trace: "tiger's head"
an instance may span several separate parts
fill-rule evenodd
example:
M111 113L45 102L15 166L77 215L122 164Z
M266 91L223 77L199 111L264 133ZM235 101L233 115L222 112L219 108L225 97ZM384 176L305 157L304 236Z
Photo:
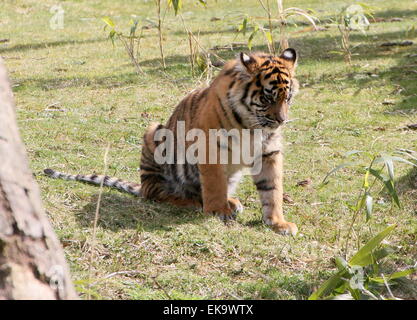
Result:
M288 118L289 105L290 105L294 96L298 91L299 84L297 80L294 76L297 63L297 54L294 49L290 48L283 51L280 56L274 56L262 53L250 53L252 54L241 53L236 66L239 70L240 88L235 88L240 104L244 106L251 119L251 127L259 127L267 129L275 129L286 122Z

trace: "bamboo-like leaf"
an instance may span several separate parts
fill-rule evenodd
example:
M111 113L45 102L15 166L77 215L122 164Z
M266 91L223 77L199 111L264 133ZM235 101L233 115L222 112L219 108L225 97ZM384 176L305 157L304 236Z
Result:
M114 40L116 33L117 32L113 29L114 30L111 30L109 34L109 38L111 39L113 47L114 47L115 43L114 44Z
M393 161L391 157L387 155L381 155L381 156L375 159L374 163L377 164L382 162L387 166L387 170L389 174L391 180L394 181L394 168Z
M377 262L378 261L384 258L390 254L394 253L395 251L392 247L388 246L385 246L381 248L373 251L373 256Z
M252 48L252 42L259 29L258 25L257 27L256 25L253 31L249 37L248 42L248 44L247 44L250 51Z
M396 161L405 163L415 167L417 167L417 165L403 158L396 156L391 156L389 157L393 160L391 161ZM413 158L417 160L417 158L411 157Z
M369 187L369 167L366 171L364 178L363 188L365 188L367 190Z
M102 21L106 23L106 25L107 25L112 28L114 29L115 28L115 24L111 18L107 16L106 16L102 18Z
M394 183L388 178L381 175L377 170L373 169L369 169L369 172L378 179L384 183L386 189L396 204L397 204L398 208L402 208L401 207L398 195L394 186Z
M417 165L403 158L397 156L381 155L380 157L375 160L375 164L379 163L384 162L387 166L388 171L392 180L394 180L394 167L393 163L394 161L401 162L417 167Z
M343 163L337 166L333 169L328 172L324 178L321 184L325 184L329 176L337 171L346 167L354 165L356 163L350 162L345 162L347 163Z
M370 240L348 261L351 266L355 265L364 267L368 265L373 263L373 258L372 253L375 248L395 229L396 225L393 225L388 227Z
M347 261L344 258L340 257L336 257L335 261L336 265L340 272L341 271L346 270L348 266L349 266Z
M347 272L346 269L344 270L338 271L337 273L332 276L321 285L308 299L309 300L317 300L321 298L325 297L330 294L333 290L340 286L343 282L342 278L344 277Z
M287 16L296 15L300 15L304 17L314 26L315 30L317 30L317 27L315 21L314 22L313 18L306 14L301 12L295 12L290 14Z
M405 270L393 273L390 275L385 277L385 280L388 282L397 279L405 277L416 272L417 271L416 268L411 268ZM380 277L372 277L368 280L375 282L380 283L385 283L384 278Z
M174 9L175 14L176 16L181 9L182 7L182 0L168 0L168 5L172 5Z
M365 151L357 150L353 150L346 152L344 155L344 157L348 157L352 155L356 155L357 154L362 153Z
M366 195L366 221L369 221L372 215L373 207L373 200L372 196L368 193Z
M272 35L268 30L267 32L266 30L265 35L269 43L272 44L273 40Z
M413 151L411 150L397 150L396 153L402 154L407 156L416 161L417 161L417 157L415 156L413 156ZM416 166L416 164L413 164L413 166Z
M132 21L131 23L130 36L133 36L135 33L137 28L138 22L138 20L134 20L136 21Z
M357 202L356 204L355 211L359 211L365 206L366 200L366 194L364 194Z
M238 28L238 32L243 32L244 36L246 34L248 22L248 17L245 17L242 22L240 26Z

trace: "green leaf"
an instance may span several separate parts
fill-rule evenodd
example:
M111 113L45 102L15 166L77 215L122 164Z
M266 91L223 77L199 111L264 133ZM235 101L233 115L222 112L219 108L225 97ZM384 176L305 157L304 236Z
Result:
M117 32L113 29L114 30L111 30L109 34L109 38L111 39L113 46L115 45L114 40L116 33Z
M394 181L394 165L392 159L389 158L384 156L385 157L382 157L387 167L387 168L391 181Z
M405 277L416 272L416 268L412 268L397 272L396 272L390 275L385 277L385 278L387 282L404 277ZM384 283L384 279L381 277L373 277L368 280L379 283Z
M365 206L366 198L366 194L364 194L358 201L356 205L355 211L359 211Z
M134 20L136 21L132 21L131 26L132 24L130 31L130 36L133 36L135 34L138 24L138 20Z
M266 34L265 35L269 43L272 44L273 40L272 38L272 34L268 31L264 33Z
M350 162L346 162L348 163L343 163L339 165L333 169L329 171L323 180L321 184L325 184L329 176L335 172L343 168L354 165L356 163Z
M366 171L364 178L363 189L364 187L366 191L369 187L369 167Z
M401 162L417 167L417 165L403 158L397 156L381 155L380 157L375 160L375 164L379 163L384 162L387 167L391 180L394 180L394 167L393 163L394 161Z
M373 256L377 262L378 261L384 258L390 254L394 253L395 251L392 247L388 246L385 246L381 248L373 251Z
M372 196L368 193L366 193L366 221L369 221L372 215L373 205L373 200Z
M399 150L395 152L401 154L402 154L407 156L416 161L417 161L417 157L413 155L415 152L411 150L401 149L403 150ZM412 163L413 166L415 166L417 165Z
M346 270L348 266L348 262L344 259L341 257L337 257L335 260L336 265L339 271L341 271Z
M347 272L346 270L340 270L321 285L308 299L309 300L317 300L331 294L332 291L338 287L343 284L344 280L342 279Z
M242 22L240 26L238 28L238 32L242 32L245 36L246 34L248 22L248 18L246 17L245 17Z
M181 9L182 7L182 0L168 0L168 4L171 5L171 3L174 9L175 14L176 16Z
M107 25L112 28L114 29L115 28L115 24L111 18L107 16L106 16L102 18L102 21L106 23L106 25Z
M396 226L397 225L393 225L388 227L370 240L348 261L351 266L355 265L364 267L374 262L374 259L372 253L375 248L389 235L389 233L393 231Z
M250 51L252 48L252 43L253 39L257 33L259 28L257 27L259 26L255 26L254 30L249 37L248 42L248 44L247 44Z
M390 156L390 158L394 161L396 161L406 163L415 167L417 167L417 165L407 160L397 156Z
M357 150L353 150L346 152L344 155L344 157L348 157L352 155L356 155L357 154L362 153L365 151Z
M401 207L398 195L394 186L394 183L390 179L386 177L381 175L377 170L373 169L369 169L369 172L373 175L378 179L384 183L385 187L393 200L397 204L398 208L402 208Z

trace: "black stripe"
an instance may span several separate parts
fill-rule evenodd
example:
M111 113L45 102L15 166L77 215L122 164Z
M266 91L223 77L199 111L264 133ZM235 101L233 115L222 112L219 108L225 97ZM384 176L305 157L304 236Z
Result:
M152 167L150 166L140 165L140 170L151 171L159 171L160 168Z
M218 114L218 112L217 108L215 108L216 110L215 112L218 119L222 128L226 128L226 127L223 122L222 119L221 115ZM227 119L227 115L225 111L221 102L220 98L218 96L218 100L222 109L224 114L225 114L226 119Z
M261 66L262 67L267 66L272 62L270 60L266 60Z
M224 75L229 76L234 76L235 74L235 70L233 69L228 69L230 70L226 70L224 74Z
M272 181L265 179L263 179L255 183L255 185L258 191L270 191L275 189L275 185L271 185L270 183L274 183Z
M241 116L233 109L232 108L232 113L237 123L241 125L243 127L245 127L242 120Z
M165 177L162 175L158 173L151 173L149 174L141 174L140 177L142 182L152 178L156 178L160 180L165 180Z
M227 96L228 103L232 112L232 114L235 120L238 124L244 128L246 128L245 127L242 120L241 116L237 113L233 107L233 106L230 100L230 91L229 93L228 91Z
M246 85L244 89L244 93L240 100L241 103L247 107L246 103L245 101L248 95L250 87L252 83L250 82L247 84Z
M261 191L270 191L275 190L275 186L261 186L256 188L258 189L256 190Z

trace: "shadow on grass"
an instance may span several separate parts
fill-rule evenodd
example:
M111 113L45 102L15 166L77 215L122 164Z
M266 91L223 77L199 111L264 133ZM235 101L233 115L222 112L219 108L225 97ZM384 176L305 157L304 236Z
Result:
M13 46L7 47L0 47L0 53L5 53L18 51L18 52L38 49L42 49L67 45L79 45L107 41L109 38L92 38L94 39L76 40L69 40L71 39L66 40L46 42L36 43L18 44Z
M173 225L179 225L190 222L194 223L202 220L206 218L201 211L188 209L180 209L166 204L158 203L115 191L109 191L103 190L100 208L99 226L114 231L122 229L129 229L150 231L162 230L167 231L171 230ZM84 227L91 227L96 211L98 194L92 197L89 203L79 210L76 216L80 224Z
M403 18L416 17L417 15L417 10L404 10L392 9L388 9L390 10L380 11L376 12L374 15L375 17L388 18Z
M139 79L138 74L134 72L128 72L130 73L119 74L114 76L94 77L81 77L75 76L51 78L35 78L15 79L15 82L19 84L19 86L15 87L13 91L20 91L28 87L33 87L40 88L47 91L58 89L79 87L100 88L114 88L121 87L138 83Z
M403 176L397 181L396 182L398 193L402 194L406 194L410 192L415 192L415 195L417 196L417 168L413 167L407 174ZM416 205L417 203L417 197L414 198ZM413 199L413 197L410 197L410 199ZM417 212L417 206L416 208L416 214Z
M353 51L359 55L353 57L353 64L363 59L369 60L389 56L397 56L400 61L397 66L379 76L389 78L403 87L407 87L412 93L417 91L417 74L412 70L402 70L402 66L407 63L402 57L403 53L410 53L415 52L415 45L407 47L380 47L381 43L389 41L405 39L405 30L401 31L378 33L378 40L373 39L360 33L352 33L351 42L357 42L361 44ZM30 85L47 90L59 89L69 87L93 87L108 88L121 87L138 83L140 78L132 66L132 72L112 76L92 77L85 76L81 77L62 77L43 79L36 78L16 79L20 86L14 89L17 91L24 89L25 85ZM325 32L309 33L302 37L290 39L290 45L298 50L300 58L300 64L316 63L317 61L342 62L344 57L330 52L340 50L340 38L339 34L330 36ZM177 54L166 57L167 70L163 70L159 57L140 61L140 65L145 68L146 76L160 77L162 73L177 75L179 70L182 74L190 69L188 54ZM78 44L107 40L103 38L97 39L74 41L64 41L41 44L23 45L24 50L50 45L62 45L70 43ZM217 55L225 60L233 59L241 51L249 51L242 48L233 51L229 50L216 51ZM318 82L331 80L341 75L333 73L326 75L326 79L317 79L309 82L313 85ZM359 89L372 81L377 82L381 78L356 81ZM266 46L255 46L252 51L267 51ZM413 106L417 101L417 97L413 97L408 104ZM11 50L16 47L10 47L2 50Z
M387 92L386 97L396 102L387 101L386 115L395 114L403 114L417 113L417 56L413 57L412 55L417 53L416 45L412 46L388 48L380 51L385 55L389 55L396 58L397 64L389 69L382 71L375 69L372 74L366 73L362 74L361 79L354 79L359 74L354 72L348 74L347 82L355 83L359 91L363 88L386 86L385 82L392 83L396 89L391 92Z
M284 299L298 299L296 300L306 299L310 296L313 290L314 283L306 279L302 276L297 275L289 276L284 276L276 272L273 272L269 275L270 281L265 281L265 279L258 281L250 281L242 284L239 289L239 294L245 299L279 300Z

